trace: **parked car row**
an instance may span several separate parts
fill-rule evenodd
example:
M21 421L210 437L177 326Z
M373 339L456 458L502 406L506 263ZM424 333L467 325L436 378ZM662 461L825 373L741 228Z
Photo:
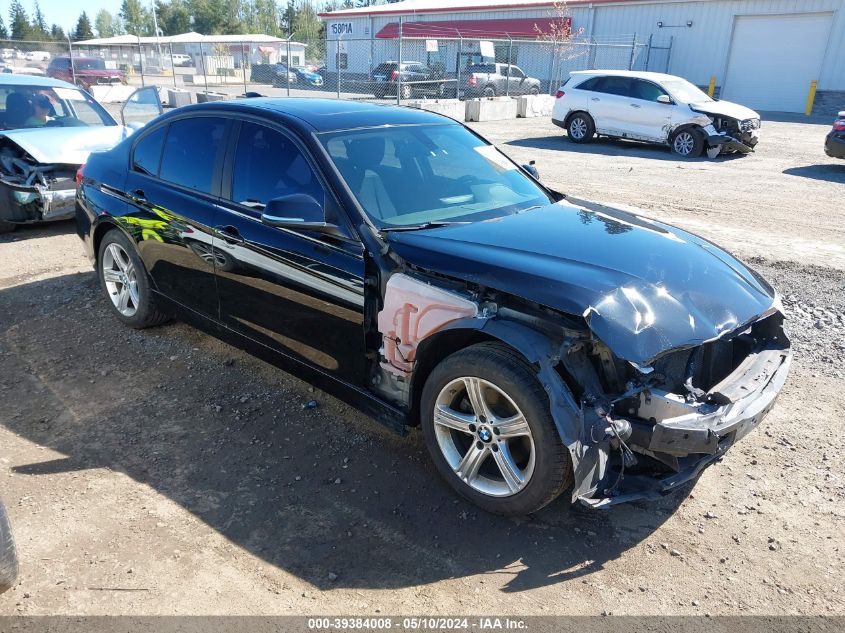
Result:
M273 64L252 64L250 71L250 81L257 83L263 83L270 84L275 87L285 87L289 85L299 87L307 86L316 87L322 86L324 82L322 74L303 66L289 67L281 62Z

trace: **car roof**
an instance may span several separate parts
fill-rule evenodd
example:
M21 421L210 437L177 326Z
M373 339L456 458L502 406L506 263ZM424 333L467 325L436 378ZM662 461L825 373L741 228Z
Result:
M438 114L414 108L346 100L311 98L284 98L262 97L260 98L247 98L186 106L173 111L174 115L190 111L196 112L212 110L259 114L265 117L299 125L317 133L364 128L432 124L455 124L454 120Z
M70 88L76 90L79 88L67 82L44 76L20 74L0 74L0 86L10 86L47 87L57 87Z
M584 77L593 76L618 76L644 79L658 82L661 81L681 79L680 77L663 73L640 71L618 70L583 70L581 71L571 71L569 75L574 76Z

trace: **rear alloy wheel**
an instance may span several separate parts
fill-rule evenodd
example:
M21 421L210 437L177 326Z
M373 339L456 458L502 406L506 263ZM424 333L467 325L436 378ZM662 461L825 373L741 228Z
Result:
M489 98L495 97L496 95L496 90L494 86L490 85L489 85L484 88L483 92L483 96Z
M98 271L102 289L117 317L128 326L140 329L161 324L169 319L166 315L157 310L154 297L150 287L147 272L130 239L117 229L110 231L104 236L99 248Z
M576 143L585 143L591 141L595 133L595 129L594 124L590 116L584 113L576 113L570 117L567 126L567 132L569 140Z
M421 402L422 424L427 446L440 473L456 491L487 511L508 515L522 515L538 510L553 500L570 484L571 472L568 450L562 444L550 415L548 399L531 368L509 348L499 344L485 343L462 350L450 356L433 370L425 385Z
M688 128L678 132L673 136L671 146L674 153L685 158L692 158L701 156L704 146L704 140L701 133L692 128Z

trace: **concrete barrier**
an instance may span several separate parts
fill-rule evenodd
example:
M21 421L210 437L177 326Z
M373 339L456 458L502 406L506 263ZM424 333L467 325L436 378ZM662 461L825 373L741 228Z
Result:
M166 101L170 108L175 108L185 106L195 102L195 97L193 92L184 90L168 88L167 91L167 97Z
M459 121L464 121L466 116L466 107L465 103L456 99L440 99L430 100L418 99L404 102L407 106L441 114Z
M554 96L548 95L541 94L537 95L528 95L520 96L517 101L517 116L522 118L539 117L547 117L551 116L555 100Z
M515 119L517 115L517 101L509 97L494 97L490 98L471 99L466 102L466 109L465 120L478 122L511 119Z
M231 99L231 95L221 93L213 92L198 92L196 95L197 103L202 103L226 100Z
M113 85L91 85L90 92L94 99L100 103L120 103L125 102L128 98L136 89L136 87L120 84Z

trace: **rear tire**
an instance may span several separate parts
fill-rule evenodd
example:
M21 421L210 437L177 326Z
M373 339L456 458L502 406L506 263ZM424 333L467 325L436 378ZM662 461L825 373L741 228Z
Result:
M595 135L595 125L591 116L584 112L576 112L567 119L567 135L570 141L577 143L586 143L591 141Z
M483 92L483 96L486 98L491 98L496 96L496 90L495 86L491 85L489 85L484 88Z
M98 273L101 287L110 307L119 320L129 327L141 329L159 325L169 320L169 316L158 310L147 271L131 240L117 228L106 233L100 244L98 256Z
M7 513L2 501L0 501L0 593L4 592L13 586L18 574L18 562L16 550L12 535Z
M421 424L427 447L440 474L457 492L478 506L492 513L516 516L535 512L554 500L572 483L572 471L569 452L562 442L552 419L548 397L532 369L516 352L501 343L483 343L455 352L436 366L425 383L421 399Z

